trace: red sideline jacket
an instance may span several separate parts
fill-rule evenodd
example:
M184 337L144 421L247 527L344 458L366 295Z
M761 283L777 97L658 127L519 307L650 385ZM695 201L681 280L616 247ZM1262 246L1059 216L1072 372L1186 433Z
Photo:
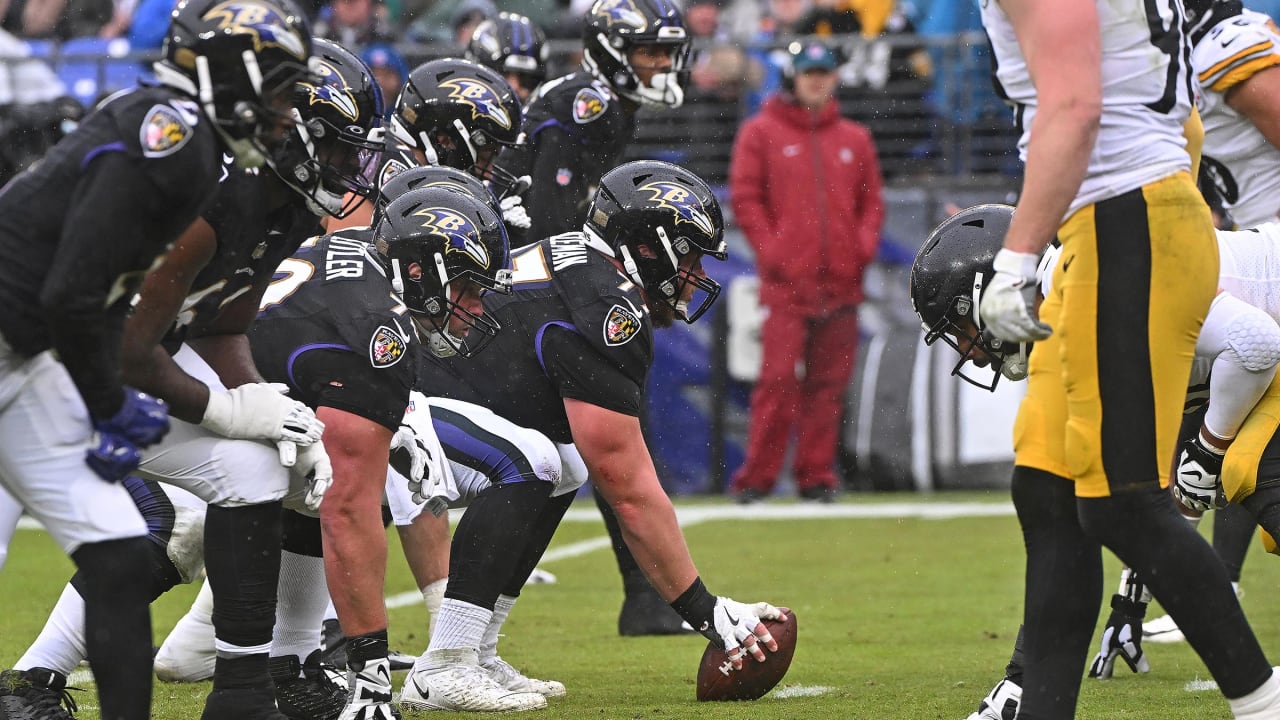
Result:
M831 102L816 115L776 94L767 100L760 113L746 121L739 130L731 156L730 193L736 220L755 250L762 303L816 314L822 309L860 303L863 297L862 280L865 268L875 256L884 214L880 168L872 138L866 127L840 116L837 102Z

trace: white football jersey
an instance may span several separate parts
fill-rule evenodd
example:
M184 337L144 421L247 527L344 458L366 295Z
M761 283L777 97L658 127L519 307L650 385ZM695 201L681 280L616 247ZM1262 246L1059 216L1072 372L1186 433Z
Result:
M1083 206L1119 195L1176 172L1191 169L1182 128L1192 108L1190 74L1184 60L1190 42L1184 32L1180 0L1095 0L1101 29L1103 110L1097 141L1090 158L1087 173L1068 215ZM1005 98L1014 105L1016 121L1023 132L1018 146L1023 162L1036 107L1036 94L1012 25L997 0L981 0L981 14L996 60L996 78Z
M1203 155L1207 167L1218 174L1224 197L1224 203L1239 227L1245 228L1276 219L1280 206L1280 153L1255 127L1247 117L1231 108L1225 101L1227 91L1264 69L1280 63L1280 32L1268 15L1247 10L1242 14L1219 22L1196 45L1191 56L1201 90L1197 97L1205 132Z
M1252 229L1239 231L1221 231L1217 232L1220 260L1219 287L1245 302L1264 311L1280 322L1280 222L1267 222Z

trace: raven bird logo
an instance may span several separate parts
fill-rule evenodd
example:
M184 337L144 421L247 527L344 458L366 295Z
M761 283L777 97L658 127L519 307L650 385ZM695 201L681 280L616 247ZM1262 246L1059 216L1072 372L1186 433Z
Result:
M304 84L307 89L308 105L315 105L320 104L329 106L335 109L345 117L354 122L359 119L359 109L355 98L349 87L343 82L341 75L332 65L324 62L318 62L315 66L320 76L320 84Z
M267 3L253 0L228 0L215 6L204 14L203 20L217 22L218 29L251 36L254 40L254 51L259 52L268 47L277 47L305 62L308 57L304 41L291 27L287 19L276 9Z
M439 83L439 87L449 90L450 98L470 107L473 119L488 118L504 129L512 129L512 118L502 103L497 91L485 83L475 79L456 77Z
M633 0L598 0L591 10L591 15L603 19L606 23L606 27L610 28L617 24L643 31L647 28L648 23L644 15L636 7Z
M675 214L677 227L680 223L689 223L708 236L713 236L717 233L715 226L701 201L693 190L687 186L673 181L654 181L640 186L638 189L648 192L659 207L669 209Z
M480 238L480 234L475 224L469 219L456 211L441 207L430 207L415 211L412 215L423 218L422 226L445 238L446 242L446 254L454 252L462 252L471 258L478 267L487 269L491 263L489 252Z

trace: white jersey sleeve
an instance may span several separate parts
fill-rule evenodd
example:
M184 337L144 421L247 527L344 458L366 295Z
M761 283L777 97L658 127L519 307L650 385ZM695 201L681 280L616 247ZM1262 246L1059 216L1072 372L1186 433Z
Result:
M1179 0L1095 0L1099 17L1102 48L1103 110L1097 141L1091 155L1086 176L1068 214L1084 206L1119 195L1191 166L1182 129L1192 107L1190 72L1184 60L1189 43ZM1022 132L1018 150L1024 162L1037 104L1035 89L1012 25L997 0L982 2L982 21L990 40L996 64L995 74L999 91L1014 108L1015 118Z
M1245 10L1242 14L1219 22L1196 44L1191 56L1200 90L1198 101L1205 132L1204 161L1219 178L1225 205L1238 225L1247 228L1275 219L1280 208L1280 151L1268 142L1247 117L1230 107L1225 98L1228 91L1265 69L1280 64L1280 32L1270 17L1261 13Z

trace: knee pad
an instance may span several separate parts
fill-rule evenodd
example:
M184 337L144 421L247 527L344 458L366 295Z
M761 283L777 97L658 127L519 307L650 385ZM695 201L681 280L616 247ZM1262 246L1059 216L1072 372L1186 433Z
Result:
M1197 354L1215 356L1223 352L1231 353L1237 365L1250 372L1259 373L1275 367L1280 361L1280 325L1264 311L1249 304L1227 293L1220 293L1212 304L1197 345Z

